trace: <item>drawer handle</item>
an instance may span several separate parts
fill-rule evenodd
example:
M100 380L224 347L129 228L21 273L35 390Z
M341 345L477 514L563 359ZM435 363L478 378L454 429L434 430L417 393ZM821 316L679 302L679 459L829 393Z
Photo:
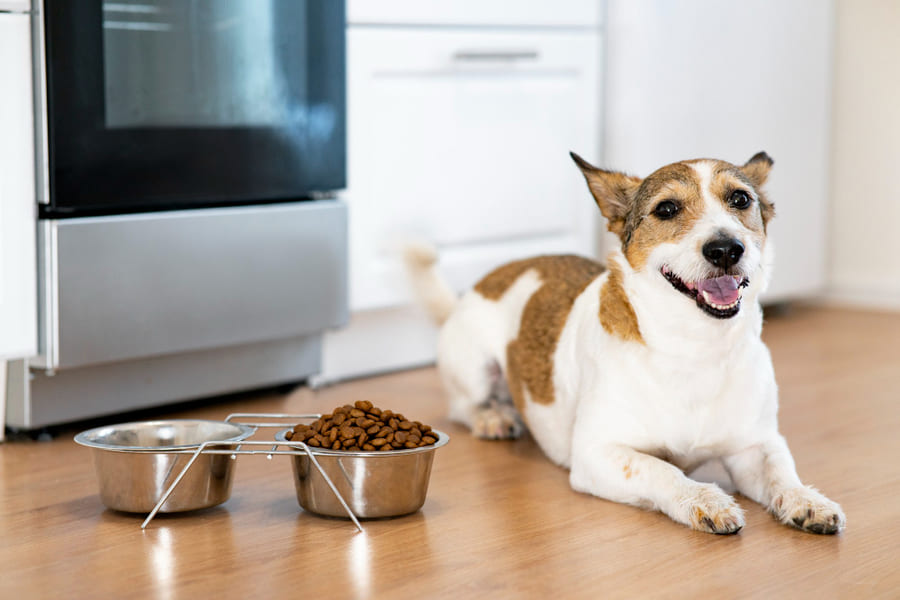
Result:
M460 62L497 61L508 62L539 59L539 52L535 50L458 50L453 55L453 60Z

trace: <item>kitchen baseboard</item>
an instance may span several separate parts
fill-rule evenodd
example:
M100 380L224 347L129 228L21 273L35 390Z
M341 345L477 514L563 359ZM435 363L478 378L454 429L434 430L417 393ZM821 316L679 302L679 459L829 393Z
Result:
M900 311L900 292L893 290L863 289L857 288L849 289L833 286L821 295L821 302L827 306L836 307L857 308L884 311Z
M419 307L411 305L352 313L348 325L343 329L326 332L323 339L322 373L311 378L309 383L314 386L326 385L349 379L422 366L433 363L436 357L437 337L437 327Z

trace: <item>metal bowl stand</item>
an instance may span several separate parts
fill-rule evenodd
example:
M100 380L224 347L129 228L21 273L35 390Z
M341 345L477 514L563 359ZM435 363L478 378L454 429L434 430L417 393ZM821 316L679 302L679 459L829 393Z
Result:
M181 481L200 455L229 455L235 461L238 455L265 455L269 459L276 455L306 455L326 482L359 532L364 531L358 520L332 481L319 464L310 448L304 442L286 442L258 440L226 441L211 440L202 443L198 448L172 451L166 453L179 454L191 454L192 456L160 498L141 525L142 530L146 528ZM321 414L235 413L231 413L224 422L235 422L254 428L253 435L261 428L285 428L288 423L256 422L243 422L236 419L290 419L296 422L302 420L320 418ZM267 449L246 449L247 446L260 447L267 447ZM285 446L289 449L278 449ZM227 445L231 448L222 448Z

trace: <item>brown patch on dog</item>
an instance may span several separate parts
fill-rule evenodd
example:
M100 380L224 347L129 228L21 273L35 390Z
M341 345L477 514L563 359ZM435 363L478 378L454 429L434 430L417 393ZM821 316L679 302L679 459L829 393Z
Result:
M718 161L713 168L710 186L710 192L712 196L720 200L726 208L734 214L748 230L756 234L761 245L765 233L767 220L774 214L774 209L768 201L763 193L744 173L741 169L729 163ZM745 191L752 197L757 197L758 201L745 210L737 209L730 206L729 201L732 194L739 190Z
M492 300L498 300L502 297L521 275L530 269L539 269L540 259L549 257L537 257L537 258L521 260L506 264L495 269L475 284L474 290L487 299Z
M762 187L768 179L769 173L774 162L772 158L765 152L759 152L748 160L740 169L741 173L747 178L757 192L759 197L759 209L763 223L763 230L765 231L767 224L775 214L775 209L774 205L763 192Z
M553 385L553 358L559 338L575 300L588 284L604 271L604 267L595 261L572 255L537 257L511 263L498 268L476 284L475 290L487 299L498 300L526 271L535 270L541 279L541 286L530 298L524 308L517 338L507 345L507 384L516 406L522 414L525 406L524 391L528 391L533 402L541 404L550 404L555 400Z
M601 324L606 332L623 340L644 343L635 312L624 290L622 268L614 261L610 261L609 274L601 289L599 316Z
M680 162L663 167L644 179L636 194L625 224L622 250L633 269L639 271L643 269L650 254L654 248L663 243L676 243L689 232L695 221L700 218L704 210L703 198L697 173L687 162ZM666 200L674 201L681 209L674 217L666 220L660 219L652 214L657 205Z
M642 270L652 250L659 244L669 242L677 243L690 229L703 212L703 200L698 177L691 164L705 159L678 162L661 168L643 180L620 172L608 171L594 167L575 154L570 153L582 172L601 211L609 221L609 229L618 235L622 243L622 250L633 269ZM758 199L758 207L747 210L739 217L748 228L758 232L760 223L763 235L769 221L774 215L774 207L761 188L767 179L773 161L765 152L759 152L741 167L722 161L713 161L724 175L723 179L735 185L739 182L751 188ZM663 200L674 200L682 210L673 219L661 220L653 216L653 209ZM720 197L727 201L726 190L722 188ZM728 196L735 189L727 190Z
M613 171L602 170L592 165L573 152L570 155L582 171L591 193L601 212L608 221L608 230L622 238L628 212L632 202L632 197L642 182L640 178Z

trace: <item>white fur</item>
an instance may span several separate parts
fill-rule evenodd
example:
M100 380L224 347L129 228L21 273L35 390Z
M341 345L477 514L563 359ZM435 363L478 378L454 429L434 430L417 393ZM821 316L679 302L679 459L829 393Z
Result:
M487 300L473 290L464 295L442 329L438 344L438 364L445 388L450 396L449 414L451 418L471 428L475 426L474 417L481 403L488 398L492 383L489 377L491 365L496 362L502 373L506 373L506 345L517 336L521 315L528 300L541 284L536 272L530 271L523 274L498 302Z
M716 200L708 196L704 215L678 244L662 244L652 251L642 272L634 271L619 250L609 256L622 270L624 289L637 317L644 343L627 342L605 331L598 318L604 274L590 283L576 299L557 344L553 368L554 403L536 405L526 394L525 417L533 437L551 460L569 469L572 488L611 500L656 509L697 530L733 534L744 525L743 513L731 497L715 484L694 482L684 474L710 460L722 461L739 492L767 507L779 520L808 530L834 532L846 521L839 506L800 482L786 444L777 427L778 394L770 354L760 338L762 314L757 297L767 284L771 245L753 243L753 235ZM450 397L450 417L480 431L477 416L491 390L490 364L506 372L506 347L517 335L524 305L541 284L538 274L531 270L520 277L499 301L488 300L473 290L463 297L443 327L438 352L440 370ZM721 230L745 242L746 251L737 268L751 281L744 293L740 313L729 319L716 319L699 310L695 302L674 289L658 270L666 264L681 276L708 270L699 248ZM707 197L712 165L702 162L694 165Z

